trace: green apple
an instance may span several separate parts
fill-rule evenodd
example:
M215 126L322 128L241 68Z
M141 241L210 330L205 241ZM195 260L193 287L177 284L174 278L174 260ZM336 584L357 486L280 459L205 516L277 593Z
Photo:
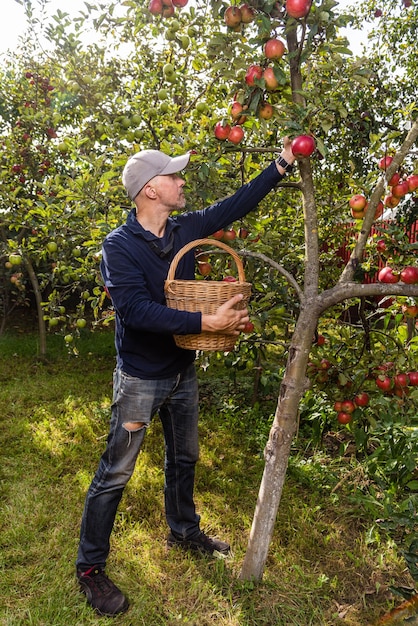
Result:
M10 254L9 257L9 261L11 264L12 265L20 265L22 261L22 259L21 255L17 254Z
M85 327L87 323L85 319L83 318L78 318L76 322L76 326L81 329Z
M55 241L52 241L48 242L46 247L47 247L48 252L53 253L57 251L58 249L57 243Z
M167 89L163 88L160 88L157 94L159 100L164 100L168 98L168 93Z

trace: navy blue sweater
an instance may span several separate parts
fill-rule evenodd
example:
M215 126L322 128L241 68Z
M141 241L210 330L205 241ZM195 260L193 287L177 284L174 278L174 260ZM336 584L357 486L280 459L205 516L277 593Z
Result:
M112 299L116 315L115 341L117 357L117 366L130 375L146 379L159 379L175 375L192 363L195 357L195 351L177 348L172 334L196 334L201 332L201 312L176 311L165 306L164 284L170 263L175 254L186 244L193 240L206 237L244 216L253 209L282 178L273 161L263 172L232 195L202 210L187 212L169 218L163 239L159 238L143 228L136 218L135 208L129 213L126 223L111 232L104 241L101 268L103 279ZM176 271L176 279L195 279L194 250L183 256ZM162 250L168 243L172 243L172 251L162 259L154 250L155 243Z

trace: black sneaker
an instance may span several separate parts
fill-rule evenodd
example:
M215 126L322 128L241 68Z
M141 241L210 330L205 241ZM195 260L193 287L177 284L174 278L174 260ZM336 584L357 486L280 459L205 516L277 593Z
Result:
M227 543L210 537L201 531L200 531L199 535L189 539L180 539L176 537L171 533L168 535L167 542L167 546L170 548L176 546L178 546L186 550L196 551L213 555L218 552L221 555L227 555L230 550L230 545Z
M87 601L96 611L99 615L106 616L113 616L125 612L129 606L129 602L118 587L106 576L103 569L99 567L94 566L85 572L78 571L77 576L80 586L82 592L86 595Z

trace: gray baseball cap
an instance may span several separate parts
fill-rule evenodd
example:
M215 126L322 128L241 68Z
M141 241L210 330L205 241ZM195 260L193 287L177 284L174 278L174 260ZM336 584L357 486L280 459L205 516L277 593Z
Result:
M134 200L143 187L154 177L160 175L168 175L176 173L180 171L186 167L190 158L190 153L175 157L171 157L158 150L144 150L135 154L129 158L124 168L122 176L122 182L130 199Z

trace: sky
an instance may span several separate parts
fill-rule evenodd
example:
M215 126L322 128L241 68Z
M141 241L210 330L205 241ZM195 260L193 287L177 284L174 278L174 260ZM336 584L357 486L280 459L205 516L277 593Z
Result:
M15 0L1 0L2 10L2 17L0 21L0 53L4 52L9 49L13 49L17 43L19 35L23 33L25 29L24 7ZM86 6L83 0L49 0L50 13L54 14L58 8L71 15L75 15ZM360 53L361 42L366 41L366 35L358 32L347 32L346 34L350 39L353 51L357 53ZM340 0L338 8L342 9L352 3L352 0Z

